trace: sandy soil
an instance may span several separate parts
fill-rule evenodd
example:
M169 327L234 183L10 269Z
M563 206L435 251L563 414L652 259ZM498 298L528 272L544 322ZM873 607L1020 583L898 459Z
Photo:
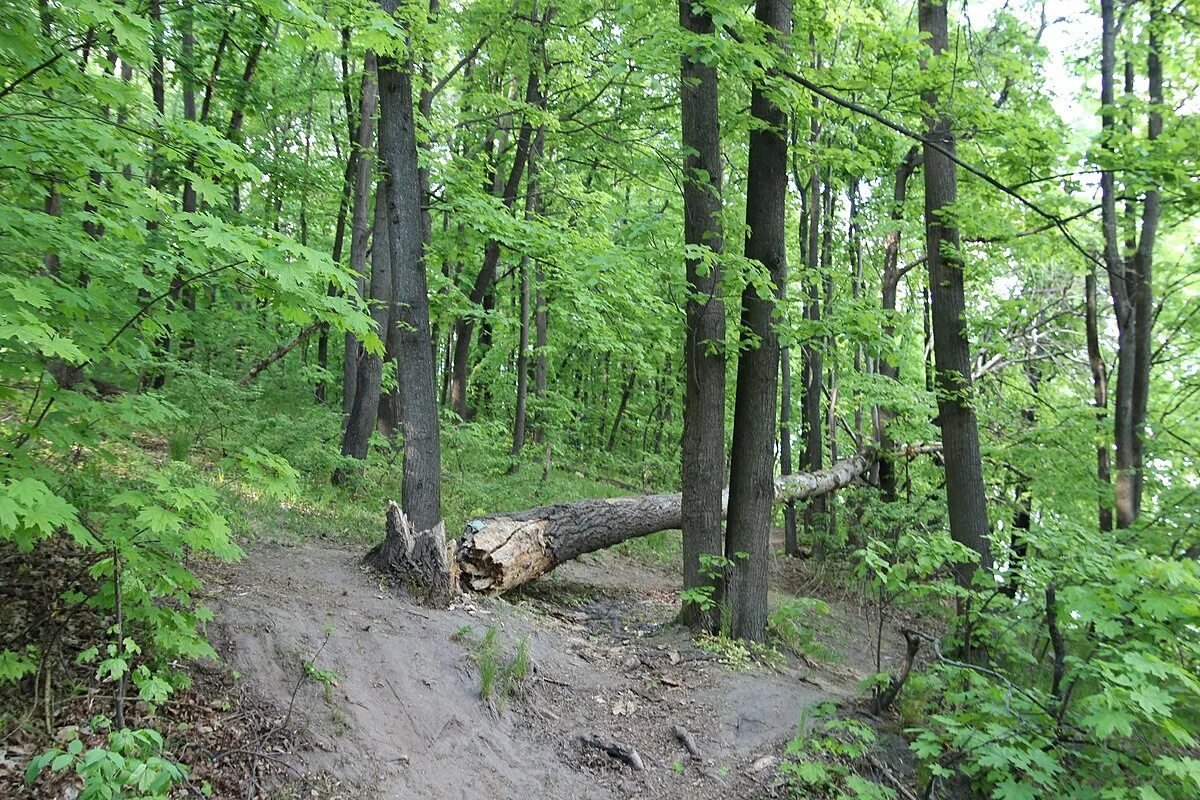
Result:
M858 681L875 667L795 662L776 668L730 668L670 623L679 599L673 577L617 554L593 554L561 568L521 594L502 600L472 598L445 612L417 607L376 575L359 568L357 551L264 543L250 546L247 560L208 578L217 617L210 633L229 666L303 730L293 756L305 778L302 792L284 788L278 796L461 799L537 797L753 798L772 795L775 762L811 707L823 700L853 698ZM511 654L527 638L534 669L518 695L497 708L481 701L473 648L488 627L498 628L498 639ZM637 750L647 767L641 773L579 739L587 733ZM874 634L868 622L852 612L836 611L837 637L860 641ZM691 758L672 734L674 726L686 727L700 748L701 758ZM328 688L305 672L306 661L338 676Z

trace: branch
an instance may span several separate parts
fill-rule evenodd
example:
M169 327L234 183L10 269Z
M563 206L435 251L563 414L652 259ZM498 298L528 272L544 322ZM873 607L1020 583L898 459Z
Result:
M0 90L0 100L13 92L17 86L30 79L40 72L50 67L67 54L92 45L96 39L95 31L91 31L80 43L66 50L57 52L52 56L17 78Z
M856 102L841 97L808 80L795 71L786 69L772 70L834 104L870 119L906 137L929 147L1001 192L1011 197L1027 208L1048 221L1051 227L1058 229L1071 246L1089 261L1107 269L1103 263L1081 245L1068 230L1064 219L1044 209L1015 190L982 170L957 156L953 150L880 114ZM727 29L736 42L744 42L741 36L734 31Z
M268 356L257 363L237 380L237 385L246 386L277 361L281 359L297 346L308 339L316 331L321 327L322 322L318 319L306 327L292 340L288 343L279 347Z
M148 301L112 335L100 350L107 351L123 333L147 313L150 308L181 288L196 280L207 277L227 269L235 268L247 262L240 260L189 277ZM57 396L50 396L34 424L17 438L6 457L11 457L14 452L22 448L30 439L33 433L44 420L55 403ZM79 372L93 362L94 358L90 357L74 368Z

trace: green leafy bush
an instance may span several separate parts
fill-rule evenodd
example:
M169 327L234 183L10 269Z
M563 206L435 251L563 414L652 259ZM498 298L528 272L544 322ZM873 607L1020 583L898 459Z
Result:
M116 798L138 798L144 800L166 800L174 787L186 781L187 773L185 768L164 757L162 737L153 729L123 729L108 732L103 745L87 747L76 731L71 731L63 748L51 748L32 760L26 771L26 781L33 784L44 772L58 773L70 770L77 775L82 785L78 795L79 800L112 800ZM93 729L102 730L108 727L108 721L103 718L93 721Z

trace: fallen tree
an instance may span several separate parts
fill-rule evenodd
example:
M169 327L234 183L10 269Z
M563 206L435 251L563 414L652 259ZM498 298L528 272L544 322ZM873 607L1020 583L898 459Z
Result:
M462 589L499 594L525 584L578 556L652 533L679 528L681 516L681 494L658 494L610 499L591 499L545 506L513 513L490 515L469 522L455 554ZM876 451L869 447L850 458L837 462L828 469L779 477L775 481L775 503L807 499L849 486L877 461ZM924 445L900 451L907 456L926 451ZM722 500L723 512L728 503L727 491Z

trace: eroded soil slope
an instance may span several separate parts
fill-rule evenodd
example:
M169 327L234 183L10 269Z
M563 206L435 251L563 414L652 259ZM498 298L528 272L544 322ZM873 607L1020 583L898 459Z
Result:
M307 795L382 798L652 797L656 798L761 797L772 792L774 762L812 704L851 696L862 671L801 664L731 669L715 655L695 647L687 635L669 623L679 600L670 577L615 554L601 554L567 565L520 596L501 601L472 598L445 612L416 606L377 575L360 569L358 551L264 543L250 547L246 561L209 578L217 615L213 637L228 665L303 731L294 758ZM526 639L534 670L514 698L483 703L473 650L488 627L497 628L496 640L511 654ZM587 733L637 750L647 768L640 773L579 739ZM679 725L691 733L702 755L692 759L672 732Z

